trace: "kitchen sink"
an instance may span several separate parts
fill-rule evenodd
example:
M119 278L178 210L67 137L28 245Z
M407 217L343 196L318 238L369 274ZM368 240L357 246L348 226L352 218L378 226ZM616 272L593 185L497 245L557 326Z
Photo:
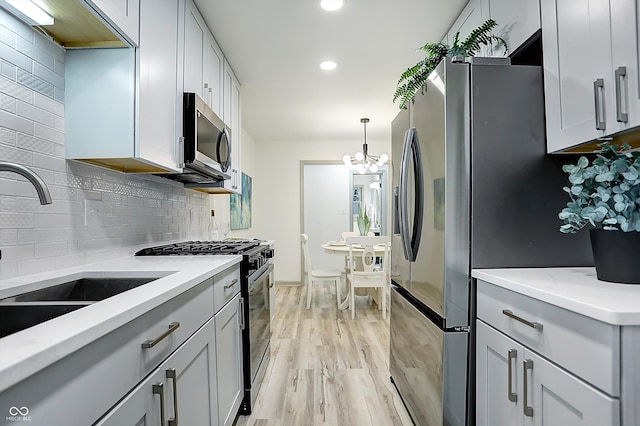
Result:
M1 338L60 316L156 280L170 274L167 272L139 273L115 272L111 271L106 273L94 272L73 275L59 278L44 288L1 299L0 300L0 338Z
M88 305L90 303L21 303L4 303L0 304L0 318L3 318L0 322L0 338L4 337L73 311Z
M88 277L77 279L19 295L4 299L0 299L0 303L9 302L54 301L100 301L123 292L158 279L158 277L113 278Z

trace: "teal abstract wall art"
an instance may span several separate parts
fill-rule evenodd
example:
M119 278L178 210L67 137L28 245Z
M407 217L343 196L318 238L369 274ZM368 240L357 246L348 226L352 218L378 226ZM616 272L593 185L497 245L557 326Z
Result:
M244 173L241 174L242 194L230 194L230 229L234 230L251 228L252 224L252 178Z

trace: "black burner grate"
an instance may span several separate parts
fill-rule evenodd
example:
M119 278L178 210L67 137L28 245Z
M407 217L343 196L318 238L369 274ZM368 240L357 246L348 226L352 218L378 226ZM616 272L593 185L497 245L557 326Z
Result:
M234 255L243 253L259 245L260 240L240 240L238 241L233 240L229 241L191 241L164 245L146 248L136 252L136 256L172 255L224 254Z

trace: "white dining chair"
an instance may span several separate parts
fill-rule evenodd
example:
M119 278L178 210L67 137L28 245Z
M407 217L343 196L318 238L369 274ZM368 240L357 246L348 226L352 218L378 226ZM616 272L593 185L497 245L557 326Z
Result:
M356 237L347 237L346 242L349 247L349 260L350 270L347 276L347 280L349 284L349 302L352 319L355 319L355 288L376 288L379 293L379 299L380 303L379 307L382 311L382 318L386 320L386 296L389 285L389 265L390 261L389 250L390 237L386 236L360 236ZM383 255L373 247L380 244L384 244ZM382 263L381 267L375 263L378 258Z
M307 290L306 309L310 309L312 295L313 291L314 283L319 282L330 282L335 283L337 304L341 305L340 288L340 282L342 274L342 271L335 269L321 270L323 269L313 269L308 247L308 235L303 233L301 236L301 242L305 265L307 281Z

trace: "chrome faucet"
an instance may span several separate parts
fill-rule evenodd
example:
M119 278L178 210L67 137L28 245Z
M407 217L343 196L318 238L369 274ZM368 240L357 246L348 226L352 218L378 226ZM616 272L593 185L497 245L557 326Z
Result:
M34 172L26 167L18 164L7 162L0 162L0 172L3 171L13 172L22 175L32 183L36 190L41 204L43 205L52 203L51 196L47 186L40 176L39 176Z

